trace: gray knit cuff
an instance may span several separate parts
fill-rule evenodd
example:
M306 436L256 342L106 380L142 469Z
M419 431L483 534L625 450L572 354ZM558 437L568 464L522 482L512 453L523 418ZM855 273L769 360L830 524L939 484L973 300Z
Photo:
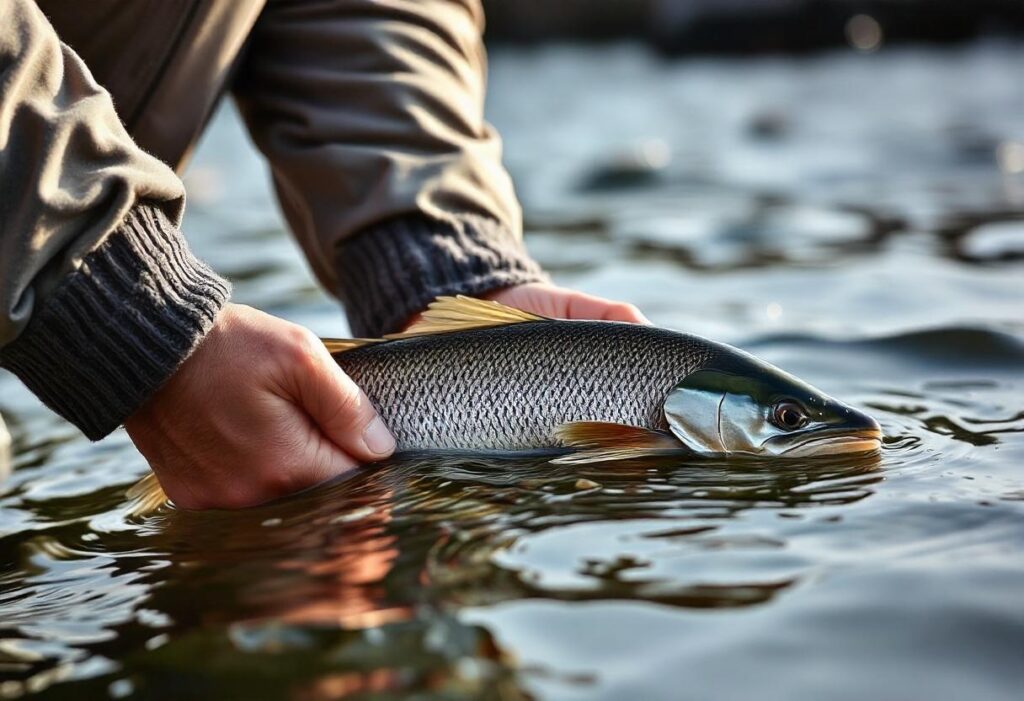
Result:
M203 338L229 295L229 285L192 254L180 232L158 209L143 205L135 208L115 232L86 257L34 315L26 330L0 352L0 365L15 373L45 404L78 427L92 440L99 440L119 426L176 370Z
M494 220L474 215L462 215L453 222L440 222L417 214L390 220L365 230L344 242L338 254L339 296L345 306L354 336L376 337L397 331L414 315L422 311L438 296L460 294L478 296L493 290L525 283L547 281L548 277L527 253L518 238Z

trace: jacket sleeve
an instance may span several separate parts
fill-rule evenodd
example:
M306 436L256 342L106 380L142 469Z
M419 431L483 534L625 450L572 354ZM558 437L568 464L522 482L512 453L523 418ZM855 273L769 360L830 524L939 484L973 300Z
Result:
M31 0L0 1L0 365L16 374L43 401L95 440L117 427L176 369L203 337L228 295L227 285L192 255L177 227L184 203L183 186L171 170L136 146L121 125L108 94L97 85L80 59L60 42L44 16Z
M493 289L547 278L522 248L520 210L508 175L501 164L501 140L483 118L486 67L482 39L482 11L477 0L303 0L270 3L259 19L234 90L255 143L268 158L284 213L322 283L341 297L356 335L375 335L394 330L439 294L479 294Z

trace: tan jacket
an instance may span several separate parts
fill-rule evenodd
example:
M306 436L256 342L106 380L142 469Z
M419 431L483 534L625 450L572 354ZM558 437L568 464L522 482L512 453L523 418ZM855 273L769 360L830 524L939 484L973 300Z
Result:
M196 344L209 325L205 320L187 332L163 328L144 344L132 336L151 332L141 320L189 306L193 318L212 317L227 290L191 255L176 233L185 197L177 176L222 93L232 91L255 142L268 159L286 219L323 284L342 298L358 332L389 330L437 293L475 292L543 277L520 245L520 210L502 163L500 140L483 118L486 64L481 37L483 17L477 0L0 0L0 364L18 373L48 404L81 425L50 385L96 382L94 373L64 376L64 366L97 364L121 345L152 345L184 333L189 343L174 341L174 361L137 384L151 391ZM62 356L37 362L33 356L48 352L57 331L84 297L97 308L75 323L86 338L73 357L61 338ZM139 364L130 358L116 368L102 368L103 377L118 377ZM127 318L109 322L110 310L133 307ZM125 391L116 380L104 380L114 397ZM124 242L107 242L119 231Z

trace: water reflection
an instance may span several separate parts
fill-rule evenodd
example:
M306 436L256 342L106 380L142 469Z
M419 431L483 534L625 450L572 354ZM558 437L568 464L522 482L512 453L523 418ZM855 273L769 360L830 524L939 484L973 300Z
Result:
M540 596L558 599L641 598L684 606L724 606L763 601L792 582L792 567L781 577L773 564L763 583L749 579L758 569L752 562L743 581L716 578L713 571L697 582L681 571L698 572L693 563L710 553L751 551L755 559L785 544L730 531L727 521L746 509L785 509L792 518L802 509L852 503L868 496L880 478L876 458L822 464L704 465L663 461L577 468L551 466L543 457L527 461L419 457L385 465L285 502L239 513L198 513L167 510L145 522L147 548L163 553L170 569L159 574L179 602L200 596L206 600L226 585L231 597L206 611L205 622L262 619L360 629L413 619L418 605L440 606ZM681 572L658 574L648 568L652 557L679 564ZM547 547L562 564L529 562ZM175 621L185 622L172 603L164 609ZM625 539L631 544L620 553L615 543Z
M42 639L54 635L101 661L141 639L152 641L126 664L153 680L172 673L181 677L185 659L234 651L239 674L260 668L261 674L305 660L303 697L389 689L513 687L514 666L482 627L463 625L455 614L461 607L537 597L563 601L636 599L689 608L736 607L766 602L798 581L809 563L785 554L785 543L729 525L745 510L769 508L795 519L803 509L852 503L868 496L879 479L878 458L812 464L686 464L665 460L576 468L551 466L544 457L525 460L416 457L385 464L285 501L239 512L186 512L167 507L136 522L135 531L90 534L81 523L42 534L0 540L0 558L16 563L19 614L9 620L7 666L27 679L56 662L37 652ZM60 623L60 611L73 603L76 589L85 590L108 613L110 629L82 638ZM235 679L230 670L219 669L216 680L195 669L197 689L208 691Z

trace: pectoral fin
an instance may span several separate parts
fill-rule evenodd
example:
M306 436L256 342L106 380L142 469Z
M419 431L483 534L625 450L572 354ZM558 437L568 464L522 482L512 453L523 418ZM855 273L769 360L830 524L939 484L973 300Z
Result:
M609 422L574 422L560 426L556 431L556 436L566 447L575 448L577 452L555 458L551 462L557 464L578 464L614 461L653 456L687 452L684 446L673 436L665 432Z

